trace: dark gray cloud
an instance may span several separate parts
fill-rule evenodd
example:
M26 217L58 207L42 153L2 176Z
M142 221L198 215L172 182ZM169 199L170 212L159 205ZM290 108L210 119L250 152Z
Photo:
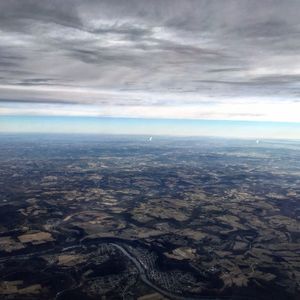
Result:
M35 99L37 100L31 99L4 99L0 98L0 103L7 104L14 103L31 104L39 103L46 104L78 104L75 102L70 101L66 101L59 99L60 100L50 99Z
M9 101L25 101L34 108L34 103L55 104L76 103L118 107L135 106L154 106L158 108L168 106L198 106L199 111L210 103L217 109L221 109L215 103L224 104L245 103L245 111L249 103L298 103L300 92L300 2L296 0L281 1L277 0L230 0L226 1L210 0L127 0L87 1L65 0L12 0L0 2L0 97ZM234 112L231 116L262 116L265 112Z

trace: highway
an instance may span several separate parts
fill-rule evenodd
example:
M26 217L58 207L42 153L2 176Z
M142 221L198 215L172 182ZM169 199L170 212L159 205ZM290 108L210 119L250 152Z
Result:
M199 298L184 297L174 294L171 293L163 289L156 285L148 279L147 275L144 268L143 268L141 263L124 248L120 245L115 243L109 243L121 251L127 258L131 260L138 270L140 275L141 280L147 285L168 298L176 300L212 300L212 298L207 298L203 297ZM213 300L218 300L217 298L213 298Z
M185 297L174 294L156 285L156 284L149 280L146 271L143 266L141 262L136 258L125 248L121 245L113 242L108 243L113 246L119 250L123 254L133 263L138 270L140 278L145 284L152 288L159 293L166 297L170 299L179 300L221 300L221 298L209 297ZM27 259L30 257L37 255L52 253L59 251L59 249L52 249L54 248L46 250L40 251L36 251L31 253L21 254L14 255L9 257L9 259ZM72 290L79 287L81 284L76 284L73 286L68 288L57 293L55 299L57 300L67 291ZM62 252L73 249L82 247L81 245L75 244L67 247L62 248L60 251ZM8 257L3 257L5 258L0 259L0 262L7 260ZM98 243L100 244L103 242L101 241ZM124 239L122 242L126 242Z

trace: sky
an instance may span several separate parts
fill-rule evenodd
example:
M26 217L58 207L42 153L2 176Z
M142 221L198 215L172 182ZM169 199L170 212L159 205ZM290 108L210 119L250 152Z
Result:
M236 126L243 126L244 122L256 122L258 128L270 121L269 127L278 122L284 127L288 122L290 130L274 135L299 137L300 107L300 1L294 0L143 0L72 1L68 0L10 0L0 2L0 119L0 131L18 130L15 122L27 120L29 130L34 131L38 118L43 117L50 122L51 118L77 117L77 122L83 122L88 117L97 117L101 120L124 118L123 126L131 127L124 120L167 120L159 124L165 128L160 132L167 132L168 120L177 120L181 124L186 120L212 120L207 123L199 121L199 125L236 121ZM88 132L88 125L81 124Z
M265 122L217 120L175 119L133 118L95 117L77 117L47 116L2 116L0 119L0 134L30 133L65 134L87 134L132 135L141 135L148 141L150 137L161 136L190 137L217 137L228 138L251 139L255 143L270 139L279 139L300 140L300 123L278 122Z

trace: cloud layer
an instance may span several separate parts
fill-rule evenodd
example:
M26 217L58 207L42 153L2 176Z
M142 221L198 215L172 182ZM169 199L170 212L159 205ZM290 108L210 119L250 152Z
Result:
M159 0L155 1L141 0L73 1L65 0L12 0L0 2L0 114L93 115L172 118L230 119L247 120L300 121L300 95L300 2L291 0L286 1L274 0L230 0L226 1L210 0Z

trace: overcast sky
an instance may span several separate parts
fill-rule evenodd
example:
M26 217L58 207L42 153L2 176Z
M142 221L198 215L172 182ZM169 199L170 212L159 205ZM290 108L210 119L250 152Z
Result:
M118 0L99 1L1 0L0 5L0 115L67 115L131 117L182 118L237 120L289 121L300 122L300 0L283 0L225 0L194 0Z

